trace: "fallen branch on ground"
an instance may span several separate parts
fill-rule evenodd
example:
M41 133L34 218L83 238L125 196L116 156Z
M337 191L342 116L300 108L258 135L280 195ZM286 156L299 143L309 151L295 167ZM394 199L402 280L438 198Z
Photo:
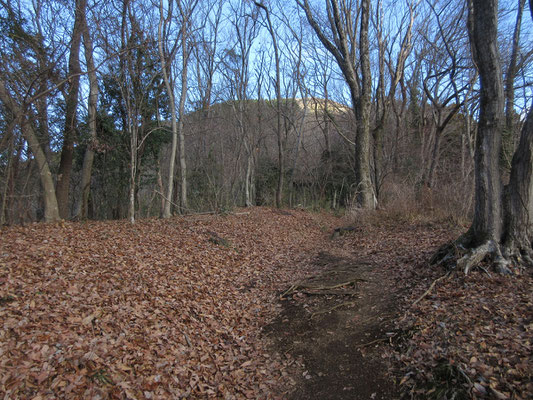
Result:
M328 291L324 290L319 292L315 292L308 290L302 290L301 293L308 295L325 295L346 296L352 296L360 293L359 291L353 290L346 290L340 291L330 290Z
M411 306L411 307L415 305L419 302L425 297L429 294L436 284L436 283L449 276L451 272L447 272L446 274L434 280L432 284L430 286Z
M329 286L316 286L303 283L304 282L297 284L293 285L282 294L281 293L280 298L282 298L290 294L291 294L300 289L321 290L330 290L335 289L349 285L354 284L359 281L367 282L367 280L360 278L353 278L348 281ZM313 294L319 294L318 292Z
M388 337L384 338L380 338L367 343L361 344L354 347L356 348L360 348L369 346L373 344L386 341L390 339L391 338Z
M311 314L310 318L312 318L317 315L325 314L335 310L343 306L354 305L357 303L354 301L350 302L347 302L341 303L327 309L318 311Z

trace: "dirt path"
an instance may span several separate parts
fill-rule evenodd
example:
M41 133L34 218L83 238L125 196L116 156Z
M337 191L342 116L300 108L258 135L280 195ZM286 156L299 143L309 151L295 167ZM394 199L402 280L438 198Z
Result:
M339 255L334 248L329 252L320 252L314 262L312 278L306 280L285 297L282 313L266 330L273 340L278 351L293 359L296 365L303 365L305 371L296 378L295 388L290 397L294 399L393 399L396 394L394 385L387 373L387 367L381 357L382 349L380 345L387 341L387 334L392 328L392 322L396 315L395 298L396 292L380 267L372 258L359 259L352 256Z

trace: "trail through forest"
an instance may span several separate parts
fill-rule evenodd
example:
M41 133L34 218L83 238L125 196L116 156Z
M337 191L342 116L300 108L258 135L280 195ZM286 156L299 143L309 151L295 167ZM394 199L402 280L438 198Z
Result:
M125 221L43 224L5 228L0 233L0 395L4 398L44 399L61 398L140 399L192 398L347 399L439 398L530 399L533 366L531 342L533 308L531 271L518 271L514 277L489 276L481 269L466 277L427 265L430 255L439 245L458 234L450 225L422 220L386 217L341 219L325 213L254 208L228 215L176 217L169 220L146 219L133 225ZM335 227L352 226L333 235Z
M319 279L313 279L308 287L319 287L323 289L296 291L291 299L284 300L282 314L266 329L271 333L280 351L302 361L305 369L298 377L296 388L288 397L297 399L394 399L397 390L387 365L381 356L382 350L379 344L388 341L387 333L393 329L392 322L397 313L396 298L397 288L391 286L389 281L370 260L361 260L339 257L329 253L320 252L314 262Z
M374 227L363 222L346 228L337 229L320 247L311 263L304 279L291 285L282 295L283 312L267 329L279 351L303 365L304 372L292 374L298 378L288 397L295 399L391 399L399 397L398 380L391 370L389 349L398 333L396 322L401 316L402 296L406 294L406 287L399 283L400 272L407 264L416 262L435 235L443 233L435 229L424 239L413 240L415 236L425 233L423 227L391 226Z

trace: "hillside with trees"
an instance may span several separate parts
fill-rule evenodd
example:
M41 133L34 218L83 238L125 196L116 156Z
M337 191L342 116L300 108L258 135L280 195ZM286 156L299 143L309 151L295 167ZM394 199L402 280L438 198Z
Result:
M202 1L157 2L131 0L103 5L82 0L64 8L61 2L34 3L2 2L2 52L0 192L2 225L44 220L137 218L229 209L238 206L266 205L341 208L391 208L397 203L423 203L431 209L449 204L457 218L469 218L473 208L473 169L479 114L480 79L472 57L466 28L468 9L465 2L447 3L420 1L394 2L330 4L326 11L306 2L296 2L288 7L276 2ZM531 21L524 16L525 1L501 3L499 51L505 90L505 127L499 165L506 180L531 93Z

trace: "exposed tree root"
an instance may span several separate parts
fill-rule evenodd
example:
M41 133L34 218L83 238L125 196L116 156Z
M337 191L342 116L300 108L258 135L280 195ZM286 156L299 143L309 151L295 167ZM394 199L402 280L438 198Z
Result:
M481 262L488 258L490 258L494 267L497 272L505 275L508 274L513 274L509 267L510 263L508 259L502 255L501 246L492 240L489 240L481 245L471 249L471 250L457 260L457 267L463 271L466 276L474 267L480 267Z
M489 240L475 247L469 248L467 236L463 235L455 241L442 246L434 255L431 260L431 264L436 265L444 265L451 270L456 268L462 270L466 276L474 268L480 268L489 273L481 264L485 260L489 259L492 265L498 273L506 275L512 273L509 265L522 265L525 258L524 254L531 259L533 259L530 255L522 250L511 250L508 246L499 244L492 240Z
M464 255L466 251L465 244L466 240L464 236L462 236L455 240L456 241L449 242L443 245L435 252L430 260L431 265L450 267L450 265L452 270L455 266L455 261L460 258Z
M476 248L473 249L459 259L458 259L456 264L459 269L463 270L466 276L470 272L471 268L477 265L486 258L488 254L494 251L494 243L491 241L489 241Z
M504 257L509 260L516 265L533 267L533 250L531 244L527 238L508 240L502 250Z

